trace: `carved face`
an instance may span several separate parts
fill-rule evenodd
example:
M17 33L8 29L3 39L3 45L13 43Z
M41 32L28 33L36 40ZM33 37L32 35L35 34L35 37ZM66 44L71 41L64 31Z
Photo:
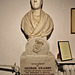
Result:
M35 9L40 9L42 4L43 4L43 0L30 0L32 8Z

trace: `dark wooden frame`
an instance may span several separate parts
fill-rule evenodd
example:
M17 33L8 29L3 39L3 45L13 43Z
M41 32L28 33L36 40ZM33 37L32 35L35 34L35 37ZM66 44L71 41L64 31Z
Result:
M61 61L63 61L72 60L72 56L70 46L69 41L58 41L58 45L60 57ZM69 50L70 54L70 58L68 59L63 59L62 57L63 55L61 51L62 49L60 47L60 43L64 43L64 42L68 43Z
M75 30L74 33L72 27L73 29L73 21L72 23L73 19L73 15L72 17L73 11L74 9L75 11L75 8L71 8L71 34L75 34ZM74 13L74 15L75 15L75 14ZM74 20L74 22L75 22L75 21Z

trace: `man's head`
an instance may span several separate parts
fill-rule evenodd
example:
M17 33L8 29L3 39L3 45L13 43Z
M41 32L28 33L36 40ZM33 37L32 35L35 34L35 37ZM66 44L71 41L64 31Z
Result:
M42 8L43 2L43 0L30 0L31 8L35 10Z

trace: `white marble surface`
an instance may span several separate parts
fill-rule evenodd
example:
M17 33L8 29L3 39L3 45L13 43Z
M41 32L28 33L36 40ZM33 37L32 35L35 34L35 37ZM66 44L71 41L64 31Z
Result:
M20 58L20 69L21 71L20 72L21 72L21 74L29 74L29 73L34 75L36 71L37 72L37 75L42 73L43 74L44 71L47 72L48 74L55 74L55 66L57 65L55 64L55 59L54 56L50 53L48 55L26 55L25 53L22 54L21 58ZM37 68L37 69L26 69L26 68L31 68L32 67L32 68ZM50 69L40 69L40 68L50 68ZM31 73L31 72L33 72L33 73ZM46 73L44 75L46 75ZM29 70L31 70L29 71ZM34 70L34 72L33 71ZM30 71L32 71L30 72ZM40 71L42 71L40 72ZM27 72L26 71L27 71ZM28 72L28 73L27 73Z
M38 74L42 75L41 74L46 75L47 72L47 75L50 74L54 75L55 74L55 70L56 66L55 59L54 55L50 52L49 51L49 46L47 41L41 38L34 38L30 40L29 40L26 45L26 51L24 52L23 53L20 58L20 69L21 75L26 74L30 75L29 74L35 75L34 74L36 73L34 72L38 72L35 74L39 75ZM44 73L45 70L45 74Z
M44 55L48 54L50 49L49 45L47 41L41 38L34 38L30 40L29 40L26 45L26 54L31 55L36 55L36 54L40 55Z

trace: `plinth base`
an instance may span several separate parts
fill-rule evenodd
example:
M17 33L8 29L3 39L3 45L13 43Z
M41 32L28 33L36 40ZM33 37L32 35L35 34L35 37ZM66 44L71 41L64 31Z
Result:
M52 53L48 53L47 55L26 55L25 51L21 56L20 59L20 68L21 74L19 75L55 75L55 67L56 63L55 65L55 59Z

